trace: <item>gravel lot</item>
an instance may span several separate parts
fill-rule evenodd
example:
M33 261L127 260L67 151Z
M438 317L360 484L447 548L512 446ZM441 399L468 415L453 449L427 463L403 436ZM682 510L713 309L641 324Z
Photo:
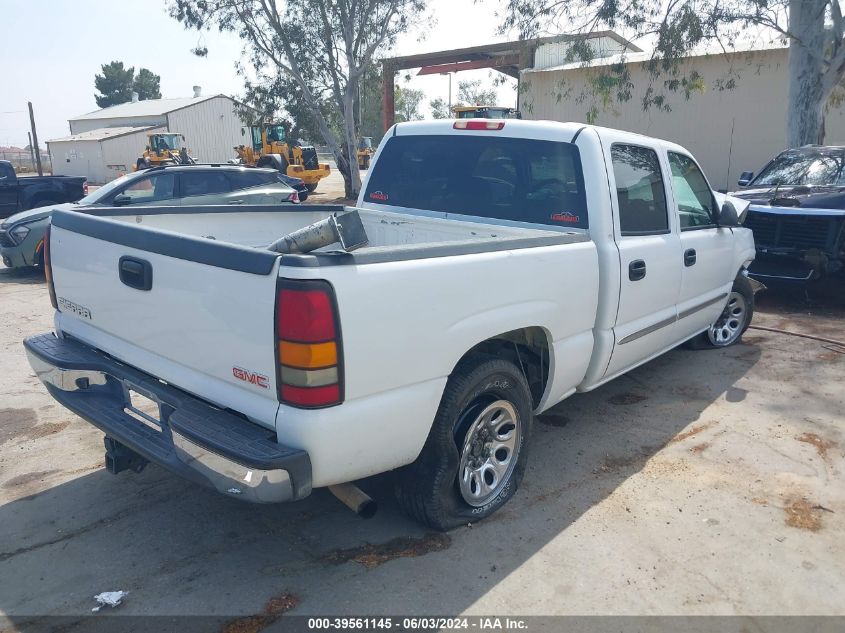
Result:
M25 336L51 330L51 307L38 272L0 269L0 609L15 627L26 628L37 615L90 615L95 593L119 589L131 592L117 614L207 614L236 620L244 615L291 610L291 614L842 614L845 610L845 466L843 350L807 339L750 329L741 345L717 351L676 350L591 393L572 397L539 419L531 446L531 465L518 496L491 520L445 534L432 534L402 516L391 499L387 482L378 478L362 483L380 502L380 513L371 521L361 521L324 490L293 506L248 506L185 482L152 465L142 473L112 476L103 469L102 434L53 402L30 370L20 344ZM785 296L764 294L755 324L845 340L845 307L810 307L801 293ZM248 631L280 630L284 621L268 616ZM90 620L65 623L63 631L90 627ZM841 285L829 294L842 297Z

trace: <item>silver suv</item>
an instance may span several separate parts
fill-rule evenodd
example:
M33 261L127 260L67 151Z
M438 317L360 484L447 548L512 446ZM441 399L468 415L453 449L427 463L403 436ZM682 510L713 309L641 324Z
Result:
M16 267L41 265L43 256L43 237L53 211L57 209L72 210L102 206L177 206L289 204L299 202L298 193L285 182L282 174L276 170L229 165L182 165L157 167L123 176L99 188L77 202L40 207L13 215L0 224L0 255L6 267Z

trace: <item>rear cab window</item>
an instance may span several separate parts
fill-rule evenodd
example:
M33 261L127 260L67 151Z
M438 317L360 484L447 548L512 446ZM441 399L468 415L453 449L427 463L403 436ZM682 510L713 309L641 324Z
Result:
M571 228L589 228L581 160L577 147L571 143L495 136L428 135L392 136L384 147L370 175L364 198L366 203L510 221L532 223Z

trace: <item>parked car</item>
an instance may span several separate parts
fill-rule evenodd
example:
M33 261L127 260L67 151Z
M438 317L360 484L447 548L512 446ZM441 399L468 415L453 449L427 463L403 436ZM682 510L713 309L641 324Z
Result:
M0 255L6 267L39 266L43 260L43 237L54 210L87 210L94 213L98 207L117 206L155 206L180 204L203 205L275 204L299 201L298 195L287 183L286 177L271 169L255 169L226 165L182 165L152 168L121 177L96 190L76 203L45 206L16 214L0 224Z
M18 178L13 166L9 161L0 160L0 219L5 218L20 211L48 205L77 201L88 193L87 180L83 177L57 176L29 176Z
M751 202L744 225L753 231L758 256L748 272L753 276L766 280L807 282L845 270L845 147L821 146L812 145L784 151L768 163L755 177L752 171L743 173L738 183L740 189L732 194Z
M489 516L513 497L525 472L534 417L576 392L589 391L688 340L696 347L721 348L737 342L751 321L755 299L745 271L755 254L751 232L737 225L742 202L714 192L692 156L678 144L594 126L534 121L474 119L401 123L384 136L354 211L340 206L281 208L270 213L208 213L192 204L149 211L106 207L94 215L56 211L49 234L47 268L57 330L24 341L31 365L56 400L105 432L109 470L138 470L151 461L233 498L266 503L302 499L315 489L392 471L400 504L412 517L441 530ZM370 242L359 249L280 254L267 247L318 220L346 226L358 213Z
M305 202L311 192L303 179L279 173L281 181L285 183L296 191L301 202Z

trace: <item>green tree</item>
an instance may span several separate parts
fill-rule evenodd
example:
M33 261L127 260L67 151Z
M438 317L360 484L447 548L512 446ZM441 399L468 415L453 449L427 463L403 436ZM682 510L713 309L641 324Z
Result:
M423 117L419 110L420 106L425 95L423 91L399 86L395 86L395 118L396 122L412 121L422 119Z
M123 62L116 61L101 65L102 74L95 74L95 88L100 94L95 94L95 99L98 107L103 108L131 101L131 94L133 90L134 66L125 70Z
M125 68L123 62L114 61L101 66L102 74L95 74L95 88L101 93L95 96L96 104L102 108L131 101L132 92L137 92L140 100L161 98L160 87L160 76L145 68L141 68L136 76L133 67Z
M704 45L710 44L728 52L746 36L763 30L784 37L789 43L789 78L786 129L790 147L822 142L824 134L824 112L833 94L845 77L845 28L839 0L641 0L507 0L501 30L517 30L524 39L556 28L572 33L574 24L581 34L603 29L621 30L633 37L651 37L656 45L646 65L651 79L640 104L645 108L668 109L667 98L670 93L682 93L688 98L703 87L703 75L687 59ZM633 86L624 63L614 64L592 74L590 84L597 88L603 107L611 107L612 102L630 100ZM588 40L583 38L570 49L570 59L587 64L594 56ZM729 87L737 81L736 77L718 78L717 88Z
M161 99L160 84L160 76L153 73L149 70L145 68L140 68L133 82L133 90L137 92L140 100L157 99Z
M497 99L497 91L493 88L483 89L481 80L476 80L472 81L467 80L458 82L458 100L460 104L475 105L484 105L489 106L496 105Z
M380 70L372 66L363 76L360 84L358 108L359 112L359 135L373 138L374 144L378 144L384 135L383 122L383 81Z
M448 104L445 99L439 97L429 101L429 107L432 118L437 119L445 119L453 117L451 112L450 112Z
M320 135L331 150L344 177L346 198L355 198L362 187L355 159L358 133L355 108L363 75L373 66L376 56L384 55L394 44L398 35L406 31L424 8L423 0L345 0L339 3L322 0L215 0L169 0L170 14L187 28L202 30L213 28L237 34L243 42L247 63L258 72L271 69L271 77L281 74L296 82L305 103L313 112ZM340 133L335 130L321 107L320 98L324 93L342 121Z

